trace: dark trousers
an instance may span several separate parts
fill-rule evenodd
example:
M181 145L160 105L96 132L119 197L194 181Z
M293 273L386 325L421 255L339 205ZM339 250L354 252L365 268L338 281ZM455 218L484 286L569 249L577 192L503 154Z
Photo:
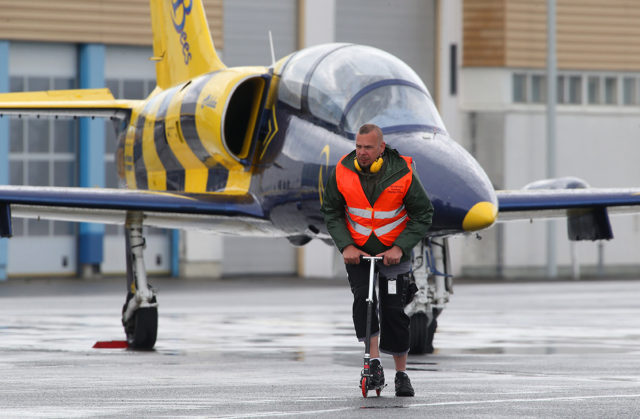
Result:
M396 355L402 355L408 352L410 344L410 318L404 313L404 308L413 297L415 285L411 280L411 272L405 272L389 278L379 273L378 287L380 292L380 305L374 288L373 298L374 302L372 311L371 336L380 335L379 348L381 352ZM349 281L354 298L352 315L357 338L363 342L366 336L366 325L368 288L370 265L369 261L364 261L357 265L347 264L346 267ZM389 290L389 280L395 280L395 294L392 286Z

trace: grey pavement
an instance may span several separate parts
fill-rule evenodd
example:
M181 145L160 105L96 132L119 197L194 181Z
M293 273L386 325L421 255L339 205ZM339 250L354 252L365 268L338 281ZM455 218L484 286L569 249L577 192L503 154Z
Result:
M125 293L124 280L15 280L0 284L0 418L109 418L138 417L179 418L334 417L426 417L453 418L550 417L577 418L640 417L640 280L626 280L481 283L457 284L451 303L441 316L433 355L409 356L409 373L416 391L416 398L395 398L391 358L382 359L389 384L380 397L362 398L358 385L363 349L354 339L350 313L351 297L346 282L275 278L238 278L215 281L152 279L159 292L159 334L155 352L138 352L121 349L91 349L95 341L124 339L119 317Z

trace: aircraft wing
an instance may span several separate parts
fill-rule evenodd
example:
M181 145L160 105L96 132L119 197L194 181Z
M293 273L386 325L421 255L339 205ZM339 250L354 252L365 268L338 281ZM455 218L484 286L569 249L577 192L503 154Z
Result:
M8 115L43 116L52 117L56 116L69 117L95 117L125 119L129 116L132 108L140 101L134 100L115 100L109 89L104 88L100 89L82 89L30 92L0 93L0 116Z
M164 228L187 228L212 231L220 234L243 235L277 235L271 224L266 218L259 202L251 195L209 194L194 194L102 188L7 186L0 186L0 236L11 236L10 221L12 217L43 219L82 222L93 222L109 224L126 224L128 213L138 213L143 215L143 225Z
M531 220L535 218L566 218L568 238L575 241L580 240L608 240L613 238L613 233L609 219L609 213L640 213L640 189L614 189L584 188L580 187L575 189L540 189L534 188L515 191L497 191L499 216L497 221L526 220Z
M640 212L640 188L618 189L585 188L587 189L537 189L506 191L496 191L499 205L499 221L522 220L538 218L556 218L563 217L580 210L590 210L600 208L605 208L612 213L635 213Z

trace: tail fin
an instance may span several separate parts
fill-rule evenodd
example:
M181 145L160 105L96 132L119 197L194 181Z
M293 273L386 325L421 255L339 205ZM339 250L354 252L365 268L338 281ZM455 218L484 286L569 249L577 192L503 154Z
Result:
M217 55L210 33L203 6L202 0L150 0L153 37L153 50L156 63L157 83L158 87L164 89L186 81L201 74L226 68Z

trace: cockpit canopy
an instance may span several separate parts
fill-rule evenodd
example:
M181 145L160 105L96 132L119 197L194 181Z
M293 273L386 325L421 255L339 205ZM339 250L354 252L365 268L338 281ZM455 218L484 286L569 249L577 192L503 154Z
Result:
M301 50L290 57L282 70L278 93L279 100L300 111L336 127L338 131L354 134L363 123L374 123L381 127L385 133L417 128L445 134L446 130L433 101L425 85L411 68L393 55L372 47L349 44L326 44Z

